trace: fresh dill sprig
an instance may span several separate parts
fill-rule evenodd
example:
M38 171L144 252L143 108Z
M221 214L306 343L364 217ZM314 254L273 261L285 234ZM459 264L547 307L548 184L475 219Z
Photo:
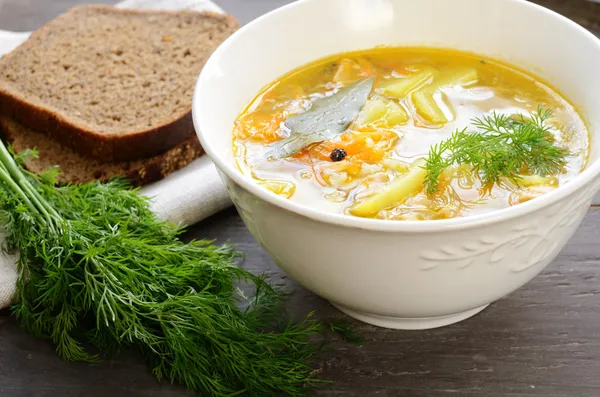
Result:
M466 164L472 167L474 173L480 176L483 187L487 188L500 183L505 178L518 185L518 177L522 172L543 176L559 174L564 168L569 151L565 148L557 146L546 121L553 116L551 110L544 110L540 107L536 113L529 117L521 115L515 117L503 114L494 113L473 120L471 125L477 129L471 133L468 129L456 131L450 138L439 143L431 148L424 167L427 171L425 186L428 194L433 197L439 190L440 178L445 170L454 165Z
M150 211L148 201L119 181L55 187L53 170L41 176L28 173L13 158L5 146L0 142L0 220L6 231L8 249L20 253L18 290L13 310L24 329L37 337L52 340L59 355L67 360L95 361L100 358L85 347L90 344L102 353L116 353L130 347L139 349L148 360L155 375L179 383L206 396L230 396L245 393L254 396L286 395L299 396L321 383L310 365L311 358L318 347L310 339L324 330L323 325L310 317L296 324L284 315L282 293L269 285L263 277L254 275L236 266L238 254L230 245L216 246L207 241L182 242L179 238L182 231L170 224L161 221ZM237 284L241 279L255 288L255 293L243 310Z

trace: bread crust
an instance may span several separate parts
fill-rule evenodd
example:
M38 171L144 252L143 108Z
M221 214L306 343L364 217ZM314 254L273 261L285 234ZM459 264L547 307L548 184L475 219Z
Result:
M164 153L153 157L143 166L137 169L132 170L125 175L126 179L129 180L132 186L139 187L155 182L160 181L172 173L183 168L197 158L201 156L204 152L197 137L195 136L186 140L170 149ZM100 181L105 181L110 178L106 178Z
M44 132L54 139L82 154L106 161L112 161L131 160L149 157L162 153L195 135L191 112L191 102L185 112L174 115L169 121L157 126L125 134L102 134L92 130L72 119L68 115L52 110L49 106L26 99L11 87L0 84L0 114L6 116L35 131ZM30 39L12 52L4 56L0 62L10 62L11 57L18 51L23 51L41 35L47 34L56 24L74 14L98 10L110 11L119 10L119 12L134 14L156 14L189 12L197 14L197 11L170 11L130 10L118 9L108 6L80 6L72 9L32 34ZM233 32L240 25L231 15L223 15L212 12L203 12L203 14L221 18L229 24Z
M99 160L87 158L67 148L63 149L71 152L68 157L71 162L75 159L82 166L88 161L94 171L89 174L80 174L85 167L79 167L81 170L76 178L67 176L74 174L72 172L64 173L59 177L59 183L82 183L96 180L105 182L116 176L123 176L130 182L132 186L139 187L161 180L170 174L184 167L203 154L203 150L197 137L193 136L176 145L165 152L146 159L131 161L110 162L103 165ZM0 138L13 145L19 134L23 134L27 128L6 117L0 116ZM40 156L44 156L44 161L33 160L25 164L26 169L34 173L39 172L52 165L57 165L65 171L64 159L58 158L48 158L49 153L40 152ZM18 153L26 149L34 149L34 147L25 147L22 143L13 149ZM50 139L39 133L28 130L28 134L36 134L42 139ZM58 141L53 144L59 146Z

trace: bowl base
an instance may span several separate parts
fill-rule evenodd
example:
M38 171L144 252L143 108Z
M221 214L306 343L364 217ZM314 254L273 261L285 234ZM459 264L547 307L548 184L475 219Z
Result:
M442 327L457 323L467 319L477 314L490 305L485 305L478 308L455 314L436 317L412 318L390 317L376 315L362 312L347 308L341 305L331 303L334 307L351 317L360 321L373 325L384 328L403 330L422 330Z

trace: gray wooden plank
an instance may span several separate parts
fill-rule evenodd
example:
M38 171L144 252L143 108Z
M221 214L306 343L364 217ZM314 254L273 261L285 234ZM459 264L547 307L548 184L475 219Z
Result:
M353 325L368 339L364 346L356 346L337 341L314 363L324 377L335 381L315 394L322 396L408 396L439 397L453 395L583 397L600 396L600 334L596 331L600 326L600 289L598 285L600 258L596 244L600 235L600 209L592 209L579 230L557 259L540 275L519 291L494 304L477 316L462 323L436 330L412 332L384 330L353 321ZM35 340L19 331L13 319L0 316L0 395L19 396L45 395L50 396L178 396L189 395L178 387L156 383L138 356L131 351L117 360L93 365L61 362L47 343ZM255 272L271 272L274 283L286 287L291 293L288 309L297 319L314 309L321 318L341 315L326 302L299 286L276 268L262 249L258 247L235 212L230 209L191 229L187 237L230 240L246 253L244 267Z
M32 31L61 13L78 4L92 3L111 4L115 4L121 0L102 0L91 2L83 0L0 0L0 29L12 31ZM281 6L292 2L294 0L213 0L213 1L232 14L243 24L247 23L265 13Z
M11 31L33 31L56 16L66 11L73 6L87 3L110 4L115 4L120 0L109 0L91 1L91 2L79 0L0 0L0 29Z
M247 23L260 16L279 7L293 2L293 0L212 0L225 10L231 13L243 24Z
M460 324L438 330L411 332L384 330L355 322L356 327L369 341L360 348L339 343L334 345L338 350L326 355L320 363L324 376L336 380L334 385L317 394L327 396L339 395L348 396L382 395L387 396L445 396L455 392L460 395L517 396L600 396L600 379L594 375L600 373L600 337L596 332L600 309L600 298L597 239L600 234L600 210L592 209L576 235L553 264L525 288L495 304L479 315ZM248 257L244 266L253 271L267 270L274 272L276 281L291 290L290 311L298 316L316 308L321 317L338 313L325 302L298 286L279 272L262 250L256 246L237 216L222 214L193 234L197 237L218 236L221 240L230 239L246 252Z

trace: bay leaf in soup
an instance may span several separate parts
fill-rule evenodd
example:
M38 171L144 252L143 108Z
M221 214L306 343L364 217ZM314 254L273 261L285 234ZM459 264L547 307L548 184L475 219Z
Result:
M271 145L271 150L267 153L267 157L284 158L292 156L309 145L331 139L345 132L348 127L357 117L372 91L374 83L374 77L370 77L358 81L342 89L331 96L315 100L310 109L305 112L287 118L284 123L291 133L288 137Z

